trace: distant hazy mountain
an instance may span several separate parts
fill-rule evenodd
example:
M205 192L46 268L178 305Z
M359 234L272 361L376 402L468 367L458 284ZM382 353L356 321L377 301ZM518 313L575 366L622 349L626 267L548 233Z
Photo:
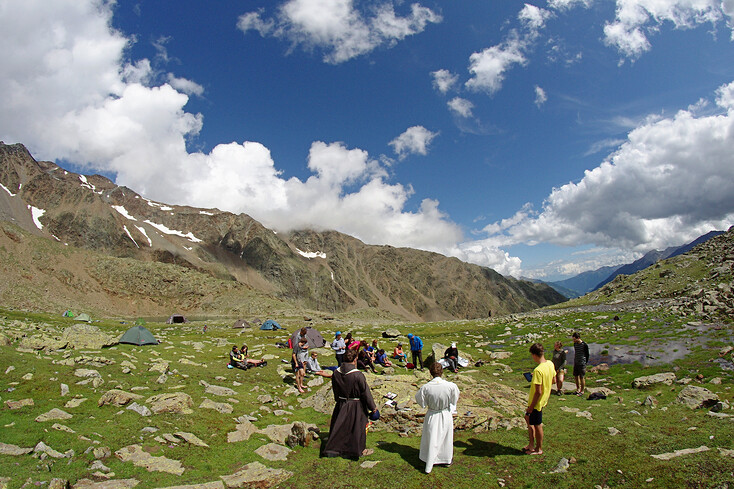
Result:
M569 298L579 297L595 289L597 285L608 277L622 265L610 266L604 267L594 270L587 271L565 280L547 283L560 293Z
M714 237L724 234L724 231L712 231L691 242L681 246L667 248L661 251L655 250L649 252L639 259L632 263L620 266L604 279L597 284L592 290L597 290L613 280L620 274L631 275L652 265L661 260L684 254L692 249L697 245L705 242Z

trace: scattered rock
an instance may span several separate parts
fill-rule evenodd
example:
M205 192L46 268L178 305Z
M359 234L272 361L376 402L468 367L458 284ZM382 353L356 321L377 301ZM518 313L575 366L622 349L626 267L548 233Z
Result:
M722 456L726 457L730 457L734 458L734 450L721 448L718 448L719 451Z
M198 408L213 409L223 414L229 414L233 412L233 408L232 405L225 403L220 403L212 401L206 398L204 398L202 402Z
M489 353L489 358L493 360L503 360L508 359L512 356L512 352L504 351L494 351Z
M88 399L86 398L74 398L70 400L63 406L66 408L74 408L78 407L84 402Z
M98 459L93 461L89 468L90 471L99 471L106 474L110 472L111 470L109 467L105 466L103 462Z
M150 472L154 471L170 473L177 475L182 475L185 470L180 461L169 459L162 456L156 457L144 451L140 445L132 445L116 450L115 454L122 462L131 462L137 466L143 467Z
M71 434L76 433L74 430L64 425L58 423L54 423L51 428L59 431L63 431Z
M227 439L228 443L234 443L248 440L252 434L258 431L258 428L247 419L242 419L237 425L235 431L231 432L227 434Z
M50 447L41 441L33 449L33 453L41 454L43 459L43 455L53 458L59 459L67 457L71 458L74 454L73 450L70 450L65 453L62 453Z
M33 452L34 448L24 448L16 446L17 445L8 444L0 442L0 454L5 455L17 456L29 454L29 453Z
M101 378L100 374L97 370L80 368L75 370L73 374L77 377L84 378Z
M360 464L361 469L362 468L368 468L366 469L374 468L378 463L379 465L380 461L365 461Z
M72 489L128 489L136 486L139 482L137 479L121 479L98 482L88 479L79 479L72 487Z
M651 396L647 396L642 403L643 406L647 406L655 408L658 404L658 400L655 397Z
M161 359L156 359L156 361L150 366L148 371L157 373L161 374L165 374L168 370L169 366L169 362Z
M44 422L54 420L64 420L72 418L72 415L58 408L55 408L35 418L35 422Z
M687 449L675 450L675 452L652 455L652 457L661 460L669 460L681 456L708 451L710 449L706 446L699 446L701 447Z
M133 402L125 409L133 411L144 417L150 416L152 415L152 411L147 407L143 405L138 404L137 402Z
M621 432L617 429L613 427L608 427L609 435L611 436L615 436L620 433Z
M85 324L77 324L65 329L60 338L68 342L68 346L77 350L81 349L86 350L97 350L118 344L118 339L104 333L96 326Z
M291 427L291 433L286 440L286 445L292 448L296 446L301 446L308 447L312 441L319 438L319 428L315 425L306 423L302 421L295 421Z
M255 453L264 458L271 461L283 461L287 460L287 456L292 450L284 446L273 443L268 444L264 445L255 450Z
M213 481L215 482L203 483L188 485L170 486L163 488L156 488L159 489L225 489L224 483L221 481Z
M93 455L95 459L99 460L110 457L111 455L111 451L109 447L98 447L93 449Z
M184 414L192 414L193 400L188 394L181 392L176 393L166 393L153 396L147 399L147 403L151 405L150 409L155 414L167 413Z
M60 386L61 396L63 397L69 395L69 387L67 384L62 383Z
M227 387L217 386L209 384L206 381L202 380L198 384L205 386L205 393L220 396L226 397L231 396L236 396L238 393L232 389Z
M263 489L275 486L284 482L291 477L294 473L281 469L271 469L258 462L252 462L242 467L236 472L231 475L220 477L228 488L239 488L250 487Z
M676 381L676 377L675 373L671 372L664 373L660 373L648 376L639 377L634 379L632 383L632 387L640 389L646 388L656 384L672 385L672 383Z
M194 434L187 432L177 432L173 434L179 438L192 445L205 448L209 448L209 445L204 442Z
M67 489L69 486L68 480L59 478L54 478L49 481L48 489Z
M100 407L109 404L117 406L122 406L126 405L132 401L141 400L143 396L127 392L117 389L113 389L108 391L99 398L98 405Z
M23 407L30 406L34 406L34 400L29 398L24 399L17 401L13 401L11 400L5 401L5 404L8 409L14 410L19 409Z
M676 402L683 404L689 408L694 409L714 406L719 400L719 396L705 388L696 386L688 385L680 392L676 399Z

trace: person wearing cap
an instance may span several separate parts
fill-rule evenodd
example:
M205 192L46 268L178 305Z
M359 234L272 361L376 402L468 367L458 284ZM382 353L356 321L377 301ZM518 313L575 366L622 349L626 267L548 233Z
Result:
M337 363L337 367L341 366L346 348L346 344L342 336L341 330L335 333L335 340L331 344L331 348L334 350Z
M421 387L415 396L415 401L422 407L427 408L424 420L421 439L419 458L426 463L425 472L430 474L434 464L451 464L453 456L453 417L451 413L455 412L459 397L459 390L456 384L447 381L442 378L443 368L439 362L435 362L428 367L433 379Z
M407 356L404 352L402 343L398 343L393 352L393 358L401 362L407 362Z
M444 355L444 359L447 363L449 368L452 372L457 373L458 371L458 361L459 355L457 346L457 342L452 342L450 347L446 349Z
M409 340L412 358L412 362L415 367L423 370L423 366L422 353L423 343L420 337L412 334L408 334L407 336Z

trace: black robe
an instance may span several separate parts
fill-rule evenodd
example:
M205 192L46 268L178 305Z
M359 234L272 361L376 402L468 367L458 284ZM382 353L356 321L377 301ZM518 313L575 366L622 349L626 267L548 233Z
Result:
M323 455L330 457L337 456L359 458L366 446L366 428L368 420L367 413L374 411L376 407L369 387L364 376L353 364L343 363L339 369L335 370L332 379L332 388L336 403L331 420L329 437L324 448Z

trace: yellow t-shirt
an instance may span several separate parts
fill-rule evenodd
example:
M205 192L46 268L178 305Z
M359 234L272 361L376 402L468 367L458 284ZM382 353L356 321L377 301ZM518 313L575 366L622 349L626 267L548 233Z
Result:
M549 399L554 378L556 374L555 368L552 362L548 360L542 363L541 363L534 369L531 384L528 402L528 406L532 401L535 393L535 385L542 385L542 393L540 398L537 403L538 404L532 408L542 412Z

